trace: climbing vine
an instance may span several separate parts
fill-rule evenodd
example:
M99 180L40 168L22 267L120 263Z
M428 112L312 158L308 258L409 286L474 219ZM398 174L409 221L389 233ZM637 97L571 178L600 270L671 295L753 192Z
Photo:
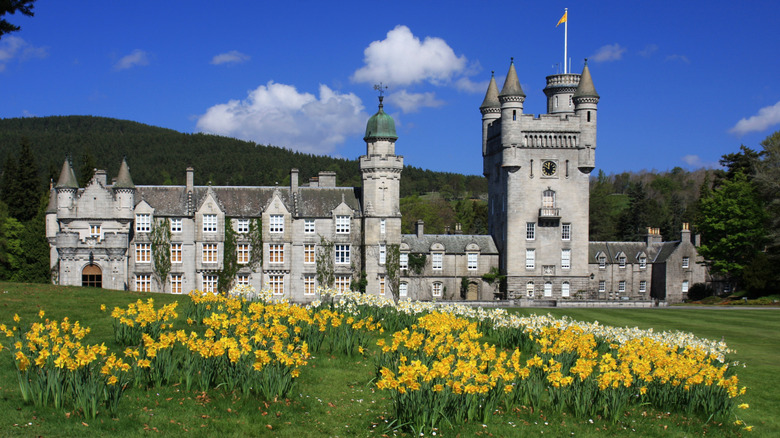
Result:
M152 254L154 261L153 271L157 281L160 286L160 291L165 293L165 288L167 277L171 270L171 240L170 221L167 219L155 221L150 234L150 238L152 245Z
M320 236L320 242L317 248L316 261L316 276L317 284L321 287L328 288L332 288L335 282L334 261L334 243L322 236Z
M426 254L422 254L408 253L408 271L417 275L421 275L424 269L427 259Z
M400 297L399 295L400 277L400 245L396 244L390 244L387 248L386 262L385 264L387 279L387 287L389 287L395 302L397 303Z
M250 255L249 266L253 271L257 271L257 268L262 266L263 258L263 248L262 225L262 218L257 218L250 220L248 235L250 246Z
M235 281L239 268L236 246L236 234L232 226L232 221L226 217L225 220L225 233L223 257L223 265L218 274L218 291L225 293L231 289Z

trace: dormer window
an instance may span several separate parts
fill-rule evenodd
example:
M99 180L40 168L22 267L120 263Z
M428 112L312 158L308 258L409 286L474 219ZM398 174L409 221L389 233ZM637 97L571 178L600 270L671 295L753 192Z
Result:
M207 233L217 232L217 214L203 214L203 232Z
M284 233L284 215L270 215L269 222L269 233Z
M598 257L599 269L605 269L606 267L606 258L603 254Z
M335 232L338 234L350 234L350 217L346 215L337 215L335 222Z
M639 258L639 268L642 269L646 269L647 261L646 257L643 256Z
M625 255L620 255L618 258L619 268L623 269L624 268L626 267L626 259Z
M136 220L135 218L136 226L136 232L151 232L151 214L136 214Z

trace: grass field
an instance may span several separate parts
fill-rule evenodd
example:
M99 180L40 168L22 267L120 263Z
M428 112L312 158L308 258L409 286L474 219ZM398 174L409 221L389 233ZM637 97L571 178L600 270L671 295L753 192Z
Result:
M102 414L88 422L76 412L64 412L49 408L38 409L23 403L20 397L11 355L6 351L0 355L0 436L71 436L94 435L129 436L161 435L224 436L406 436L394 431L388 415L390 405L384 393L373 388L374 365L370 350L367 358L349 359L322 351L303 369L297 386L288 400L268 401L242 398L226 391L186 392L177 385L147 390L135 388L127 391L117 419ZM713 310L681 308L639 310L608 309L550 309L553 315L620 326L689 331L701 337L724 340L738 352L729 358L748 364L737 373L748 391L741 401L750 404L750 409L736 413L748 424L755 426L754 432L745 432L729 424L707 423L702 419L648 409L635 409L617 423L595 419L576 419L570 416L523 409L497 413L488 424L469 424L437 431L437 436L630 436L647 437L685 436L780 436L780 398L776 395L780 377L777 372L780 361L780 311L733 308ZM28 323L37 319L38 310L45 309L47 318L78 320L92 328L88 343L105 342L110 350L120 351L114 342L110 315L99 311L100 305L123 306L140 298L152 297L161 305L188 297L42 285L0 283L0 323L10 324L16 312ZM530 313L530 309L516 309L522 313Z

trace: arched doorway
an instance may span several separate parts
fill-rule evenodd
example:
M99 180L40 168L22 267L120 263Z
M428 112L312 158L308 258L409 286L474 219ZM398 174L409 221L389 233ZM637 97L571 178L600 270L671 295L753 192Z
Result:
M478 300L479 296L478 297L479 288L478 284L475 282L469 282L466 299L471 301Z
M102 288L102 271L99 266L93 264L85 266L82 272L82 287L91 287Z

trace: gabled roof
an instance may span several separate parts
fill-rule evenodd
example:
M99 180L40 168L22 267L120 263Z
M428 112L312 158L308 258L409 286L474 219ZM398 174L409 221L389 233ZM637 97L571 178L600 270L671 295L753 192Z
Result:
M193 205L200 206L210 191L227 216L232 217L258 217L266 207L276 192L289 211L294 211L293 201L289 187L210 186L194 186L193 191ZM359 189L351 187L330 187L320 188L301 187L298 191L298 217L329 217L334 209L343 202L353 210L360 211ZM145 201L155 209L155 214L162 216L188 216L186 186L136 186L136 204Z
M589 242L589 248L588 263L597 263L599 253L604 253L607 263L618 263L617 257L621 252L625 254L628 262L632 263L637 260L637 256L643 253L647 256L647 262L652 263L661 263L666 261L679 245L680 241L653 243L647 246L646 242L600 242Z
M481 254L499 254L491 235L462 235L456 234L446 235L438 235L432 234L419 237L415 234L405 234L401 236L402 242L408 245L411 253L429 253L431 246L435 243L439 243L443 245L447 254L465 254L467 246L471 243L475 243L479 246Z

